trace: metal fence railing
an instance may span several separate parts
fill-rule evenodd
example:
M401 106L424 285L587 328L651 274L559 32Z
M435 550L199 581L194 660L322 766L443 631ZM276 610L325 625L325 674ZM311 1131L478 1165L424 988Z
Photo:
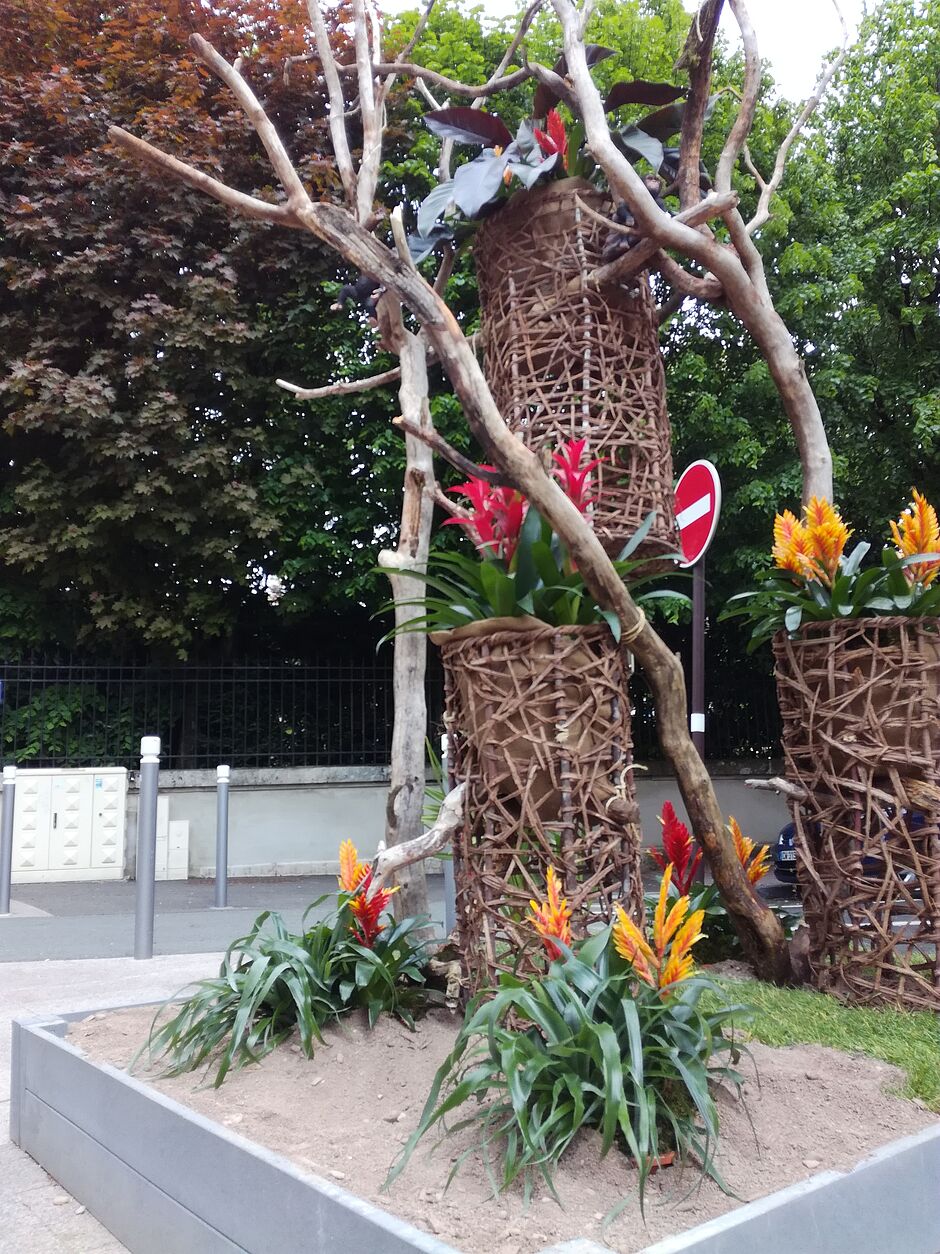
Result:
M237 768L304 766L375 766L388 764L392 736L393 694L391 666L374 660L335 662L244 661L220 664L155 665L38 658L0 665L4 696L0 707L0 758L3 762L38 767L113 765L135 767L140 735L159 735L163 745L162 766L166 769L205 769L224 761ZM779 752L779 722L772 678L763 684L750 679L746 685L710 692L707 750L710 759L769 757ZM635 755L639 761L659 758L652 698L640 679L633 683ZM443 684L434 664L428 677L429 735L442 731Z

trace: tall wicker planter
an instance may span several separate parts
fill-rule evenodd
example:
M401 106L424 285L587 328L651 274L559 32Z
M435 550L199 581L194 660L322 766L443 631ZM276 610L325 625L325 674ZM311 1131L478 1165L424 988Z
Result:
M896 1003L912 1008L940 1009L940 623L937 619L874 618L809 624L795 641L779 634L773 645L788 779L804 787L809 800L794 809L798 857L797 872L810 938L810 958L817 984L860 1004Z
M640 553L651 556L676 550L670 430L665 397L665 382L652 294L645 274L599 289L586 285L585 276L602 263L602 248L610 229L579 207L578 199L606 219L612 214L610 198L581 179L567 179L520 192L480 227L474 250L482 306L485 374L508 426L533 449L550 450L567 439L586 437L591 455L604 458L597 472L598 503L594 515L595 530L609 552L618 553L651 510L658 512L655 524Z
M544 951L529 917L529 900L543 897L548 867L554 864L573 912L574 935L584 935L590 919L609 919L615 900L636 914L643 909L639 859L640 844L633 789L627 663L606 626L556 628L531 622L527 629L505 630L511 620L495 620L496 629L468 637L454 632L441 645L446 685L446 723L450 737L454 775L466 784L463 827L455 848L458 940L472 992L494 983L501 971L528 972L545 968Z

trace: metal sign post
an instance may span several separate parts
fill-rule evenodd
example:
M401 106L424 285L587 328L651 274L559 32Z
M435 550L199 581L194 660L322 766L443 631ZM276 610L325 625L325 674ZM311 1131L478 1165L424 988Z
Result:
M717 470L710 461L701 460L691 464L680 477L675 490L676 518L684 560L680 566L693 568L692 677L692 708L690 714L690 730L695 747L703 761L705 754L705 554L716 531L721 505L721 485Z
M3 767L2 809L0 809L0 915L8 915L11 911L11 887L15 792L17 768L13 766Z
M214 908L227 908L228 870L228 836L230 769L229 765L218 765L217 770L217 809L216 842L215 887Z
M141 754L137 833L136 870L135 935L134 959L150 959L153 955L155 874L159 761L161 742L158 736L146 736L141 739L140 750Z

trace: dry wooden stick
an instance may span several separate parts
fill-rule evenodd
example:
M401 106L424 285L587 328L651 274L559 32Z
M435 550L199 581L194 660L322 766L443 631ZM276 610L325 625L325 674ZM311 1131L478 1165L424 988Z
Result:
M370 899L389 878L404 867L433 855L449 843L462 823L465 786L462 782L448 793L443 802L434 824L419 837L388 848L381 842L373 866L373 874L369 890Z

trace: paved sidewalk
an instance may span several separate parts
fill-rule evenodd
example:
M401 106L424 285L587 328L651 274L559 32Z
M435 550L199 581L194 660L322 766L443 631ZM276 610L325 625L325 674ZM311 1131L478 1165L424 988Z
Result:
M10 1035L12 1018L53 1012L62 1012L166 998L191 981L216 972L220 953L159 957L142 963L126 958L79 961L12 962L0 966L0 1253L14 1254L119 1254L125 1248L33 1161L9 1142Z
M50 959L56 960L132 956L136 883L127 881L13 885L13 915L0 918L0 963ZM232 940L246 933L259 913L267 909L280 911L291 930L299 930L304 912L313 900L336 892L336 876L237 879L229 882L229 909L213 910L214 886L210 880L159 881L155 893L154 951L158 955L223 951ZM441 876L429 877L433 918L439 922L443 916ZM328 900L315 914L325 913L333 904Z

